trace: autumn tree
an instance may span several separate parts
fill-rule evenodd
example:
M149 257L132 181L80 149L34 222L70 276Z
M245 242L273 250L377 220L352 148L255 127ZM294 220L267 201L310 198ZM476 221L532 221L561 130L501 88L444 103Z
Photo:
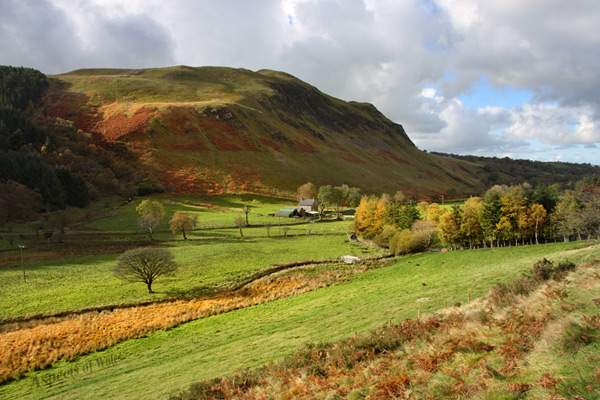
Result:
M153 237L152 236L156 228L161 221L164 216L165 212L164 205L160 202L152 200L146 199L141 202L136 208L137 212L140 216L138 220L138 224L142 230L150 232L149 233L150 238L152 241Z
M176 211L172 218L169 222L171 231L175 234L180 231L182 232L184 240L187 240L186 234L186 230L189 230L193 228L193 221L189 214L185 212L180 211Z
M420 201L422 202L417 203L417 207L419 211L422 218L422 219L427 220L428 218L429 203L425 201Z
M522 212L522 209L526 204L525 192L522 186L511 186L501 198L501 208L502 216L498 224L498 229L501 233L504 240L511 239L517 240L517 231L519 231L519 213Z
M543 206L547 213L548 216L553 213L560 199L559 192L559 185L539 185L533 191L530 196L529 200L530 204L539 204Z
M394 195L393 197L393 201L396 203L403 203L409 200L409 198L405 193L401 191L397 191Z
M3 193L0 197L0 225L10 221L30 221L35 219L38 213L42 208L41 195L23 185L12 181L0 182L0 193Z
M451 247L455 249L459 246L461 242L460 221L458 212L446 211L440 218L438 225L438 227L440 238L444 244Z
M437 224L442 214L444 214L445 210L444 208L440 207L438 203L432 203L428 206L427 211L427 219L432 221L436 223Z
M152 289L152 285L160 276L172 274L176 271L177 265L174 261L174 257L168 250L155 247L148 247L144 248L139 248L126 251L119 257L113 271L116 277L133 282L142 282L147 285L148 293L153 293Z
M296 199L299 201L303 199L316 199L318 195L318 191L316 186L312 183L308 182L298 187L296 194Z
M356 210L354 223L356 231L358 234L366 238L373 238L379 234L383 228L384 222L384 218L386 211L386 204L384 199L383 201L376 196L372 196L368 198L364 196Z
M543 205L539 204L533 204L531 208L531 218L533 219L534 223L535 240L536 244L539 244L538 233L541 228L545 222L547 217L547 212Z
M464 203L460 229L463 236L469 240L469 248L472 249L474 244L478 242L481 237L482 233L480 222L480 215L483 203L481 197L471 197Z
M577 234L580 239L585 225L585 221L582 212L583 206L572 191L566 191L561 198L553 214L553 218L558 228L559 233L562 234L565 242L569 241L571 235Z

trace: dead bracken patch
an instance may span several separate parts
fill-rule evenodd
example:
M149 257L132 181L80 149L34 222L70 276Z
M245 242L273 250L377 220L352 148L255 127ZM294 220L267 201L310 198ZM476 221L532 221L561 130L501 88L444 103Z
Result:
M101 134L106 141L114 141L125 135L136 136L143 136L146 132L146 124L155 114L157 108L149 107L142 107L129 117L122 113L117 113L97 123L93 130L95 132Z
M98 313L89 313L57 321L50 319L46 322L42 319L35 325L0 333L0 382L18 378L24 373L32 370L45 368L60 360L72 360L79 355L104 349L127 339L143 337L154 331L170 329L182 323L209 316L259 304L302 293L341 282L349 275L365 271L369 266L357 265L352 268L331 271L326 269L317 274L300 274L265 276L237 290L222 293L212 297L190 300L181 300L105 311Z

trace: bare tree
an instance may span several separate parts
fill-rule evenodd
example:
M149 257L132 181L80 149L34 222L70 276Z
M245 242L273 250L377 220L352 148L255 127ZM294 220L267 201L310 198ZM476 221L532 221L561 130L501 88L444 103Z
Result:
M152 289L152 285L158 277L174 273L178 266L174 261L174 257L168 250L155 247L147 247L128 250L118 257L117 264L113 269L114 275L121 279L132 282L142 282L146 284L148 289L148 293L153 293Z
M272 224L268 222L264 224L264 226L267 232L267 235L270 236L270 229L272 228Z

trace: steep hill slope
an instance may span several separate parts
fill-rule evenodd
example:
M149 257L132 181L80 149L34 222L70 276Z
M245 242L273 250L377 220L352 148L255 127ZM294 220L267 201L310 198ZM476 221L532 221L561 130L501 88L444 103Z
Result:
M415 147L401 126L389 120L370 104L347 102L325 95L313 87L285 73L266 70L254 72L248 70L212 67L195 68L180 66L171 68L136 70L114 70L104 69L80 70L52 77L50 89L46 98L47 115L73 121L78 129L93 133L96 142L121 142L138 155L141 168L157 173L162 183L179 192L223 193L229 191L245 191L288 194L307 180L318 185L346 183L373 192L391 192L402 190L417 196L453 193L476 193L484 188L476 176L481 167L474 163L424 153Z

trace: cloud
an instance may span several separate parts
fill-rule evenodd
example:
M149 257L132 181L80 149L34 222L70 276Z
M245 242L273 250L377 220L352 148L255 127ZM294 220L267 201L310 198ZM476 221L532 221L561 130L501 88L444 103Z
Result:
M0 15L0 63L27 66L37 68L46 73L60 73L78 68L91 67L110 67L133 68L164 66L174 64L173 50L174 44L168 32L150 16L142 14L112 14L105 9L92 4L81 2L52 2L44 0L7 0L2 2L2 11Z
M492 84L500 87L505 85L532 90L537 94L539 101L556 101L566 106L593 105L596 116L600 108L600 76L596 73L600 67L600 31L596 28L600 17L600 3L593 0L575 0L566 2L558 0L536 1L502 0L438 0L439 4L451 21L451 28L460 39L455 43L448 59L457 78L445 87L447 96L455 96L471 84L475 75L485 75Z
M591 144L600 141L600 127L597 121L593 120L593 112L590 107L561 107L557 105L527 104L520 108L511 110L511 125L505 129L504 134L508 139L526 138L531 139L536 138L545 143L554 145L567 146L577 144Z
M0 60L2 64L14 65L18 66L22 65L38 68L44 71L60 71L66 64L64 60L74 60L81 63L81 56L78 51L77 39L74 34L73 27L65 12L44 1L5 0L0 5Z

